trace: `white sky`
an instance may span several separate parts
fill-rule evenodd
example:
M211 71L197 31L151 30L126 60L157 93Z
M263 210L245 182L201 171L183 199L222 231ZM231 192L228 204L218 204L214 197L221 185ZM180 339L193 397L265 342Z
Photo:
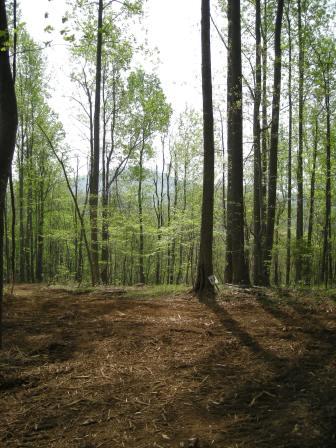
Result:
M165 92L175 111L180 112L189 104L200 110L201 106L201 84L200 21L201 0L146 0L145 5L145 14L142 25L149 31L147 35L149 47L158 49L160 62L158 72ZM20 0L20 6L22 13L22 18L33 38L39 42L52 41L51 47L44 51L48 58L48 71L51 77L50 84L52 97L51 105L60 116L67 132L70 143L76 142L73 116L71 115L74 104L69 100L73 87L69 81L70 65L65 43L58 33L62 27L61 20L67 8L66 0ZM55 29L55 33L47 34L44 29L50 23ZM213 53L219 53L222 49L222 45L215 41ZM222 72L225 60L220 57L219 66ZM44 18L47 11L48 19Z

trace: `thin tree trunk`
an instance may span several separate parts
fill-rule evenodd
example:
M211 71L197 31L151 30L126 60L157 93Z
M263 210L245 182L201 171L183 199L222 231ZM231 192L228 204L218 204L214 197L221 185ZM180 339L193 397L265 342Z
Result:
M11 230L12 244L11 249L11 266L12 276L11 280L12 282L12 286L11 290L13 294L16 277L16 232L15 234L16 226L16 218L15 195L13 182L12 169L12 165L11 167L9 177L11 204L12 215ZM15 88L16 78L17 54L17 35L18 37L17 28L17 1L13 0L13 27L14 31L13 40L13 82Z
M21 116L21 121L20 144L18 157L19 171L19 229L20 233L19 240L19 273L20 281L23 282L25 281L25 243L24 220L24 158L24 137L23 120L23 116Z
M174 224L176 221L176 216L178 201L178 172L177 163L176 150L174 153L174 207L173 212ZM171 256L171 270L169 283L172 284L174 283L175 274L176 254L176 236L174 235L172 243Z
M44 203L43 192L40 199L40 209L37 218L37 243L36 266L36 279L38 283L43 281L43 263L44 241Z
M261 206L262 210L261 214L262 218L262 243L264 247L265 242L267 215L267 174L269 141L268 122L268 98L267 91L268 69L268 27L267 4L268 0L264 0L264 15L262 31L263 42L262 49L262 136L262 147L261 151L262 165L262 201Z
M286 286L288 287L290 283L291 263L291 245L292 211L292 142L293 112L292 89L292 41L291 32L290 11L290 7L288 6L287 14L289 50L289 57L288 88L289 104L288 127L289 131L288 140L288 175L287 198L287 240L286 263Z
M299 124L297 170L297 208L296 231L296 282L300 282L302 279L302 268L303 246L303 120L304 100L303 96L304 82L304 46L302 26L301 0L297 0L298 16L298 28L299 50Z
M95 97L94 120L94 141L93 154L91 160L90 183L90 196L89 200L90 208L91 238L91 246L93 273L93 283L97 284L99 280L99 255L98 232L98 198L99 188L100 140L100 117L101 95L102 60L102 53L103 41L102 37L103 15L103 0L99 0L98 13L97 39L96 60L96 80Z
M223 117L221 111L219 111L220 115L221 127L221 136L222 156L223 160L222 165L222 209L223 217L223 230L226 230L227 220L227 215L226 211L227 207L226 202L226 172L225 153L225 149L224 128L224 122Z
M260 139L261 135L260 124L261 87L261 80L262 76L261 69L261 15L260 0L256 0L256 19L255 23L256 43L256 75L254 101L254 118L253 122L254 144L254 212L253 216L254 232L254 284L258 285L262 284L262 199L262 171L261 152Z
M321 277L327 288L331 277L330 263L331 257L331 122L330 99L329 88L327 85L327 81L325 81L325 103L327 127L326 136L326 182L325 205L325 217L323 245L322 266L322 270Z
M318 114L316 114L315 123L314 138L313 165L312 169L310 189L310 205L309 209L308 230L307 244L309 253L309 257L307 265L307 274L306 278L308 283L311 283L311 278L312 256L312 238L314 221L315 205L315 189L316 169L316 165L318 145L318 135L319 131L318 118Z
M274 284L278 287L280 283L279 262L279 248L278 250L279 242L279 224L281 212L282 211L278 210L276 220L275 238L275 242L276 248L274 256Z
M171 224L171 205L170 184L170 179L171 173L172 163L171 160L168 167L168 171L166 175L166 180L167 202L167 223L168 229L170 228ZM167 283L170 284L171 272L171 266L172 262L171 257L171 243L169 240L167 250Z
M184 253L183 249L184 245L184 227L182 223L181 225L181 233L179 249L179 262L177 275L176 279L176 283L179 284L181 283L183 276L183 272ZM185 155L184 163L184 167L183 188L183 205L182 212L183 216L185 215L187 207L187 180L188 166L188 162L186 157Z
M276 206L278 151L279 125L280 100L281 90L281 62L282 58L281 41L282 20L283 16L284 0L278 0L275 31L274 46L275 57L274 60L274 79L273 90L272 113L271 140L269 158L268 185L267 223L265 246L264 271L264 281L266 285L270 284L270 272L272 257L272 253L274 237L274 230Z
M143 162L145 147L144 137L142 143L140 151L139 160L139 169L138 192L138 205L139 227L139 283L145 283L144 262L144 237L143 214L143 197L142 193L143 171Z

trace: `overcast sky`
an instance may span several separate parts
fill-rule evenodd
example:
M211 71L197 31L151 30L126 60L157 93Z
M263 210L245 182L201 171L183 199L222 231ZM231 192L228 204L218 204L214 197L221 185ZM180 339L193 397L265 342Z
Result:
M159 53L159 63L157 67L157 71L168 99L176 113L183 111L187 104L201 111L202 102L201 97L201 79L200 0L146 0L142 25L147 31L148 44L150 48L157 48ZM67 0L21 0L20 5L24 21L29 32L35 40L41 43L52 40L50 48L43 50L48 60L48 71L50 78L51 98L50 102L54 110L58 113L67 134L67 141L75 152L83 147L83 142L80 136L82 132L81 127L76 118L78 112L74 103L70 98L74 88L70 81L71 66L66 45L59 33L62 28L62 18L67 8ZM223 72L225 61L222 53L223 47L215 32L212 44L213 50L214 71ZM55 33L47 34L43 29L50 24L55 28ZM224 82L224 77L217 77ZM224 92L221 85L219 92ZM49 17L44 18L47 12Z
M200 24L200 2L193 0L148 0L145 4L145 15L143 21L144 26L148 31L148 37L149 47L158 47L160 62L158 72L169 101L173 103L174 108L179 110L183 109L186 102L192 103L200 108ZM24 20L31 35L38 41L42 42L53 39L52 47L46 51L49 61L49 69L57 81L53 84L59 87L61 83L64 91L64 79L67 75L68 63L66 48L57 31L50 35L44 32L44 28L48 24L54 25L56 31L61 29L61 19L67 9L66 0L20 0ZM43 16L48 12L48 20ZM55 91L57 97L61 92Z

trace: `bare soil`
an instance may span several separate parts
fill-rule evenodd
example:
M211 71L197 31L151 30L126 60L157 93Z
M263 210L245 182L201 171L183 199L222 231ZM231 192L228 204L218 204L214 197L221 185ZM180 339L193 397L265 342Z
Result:
M7 297L5 303L5 346L0 356L0 447L95 448L144 447L307 448L336 447L336 307L333 299L266 290L225 290L215 305L209 306L200 303L188 293L153 297L136 289L100 291L73 294L65 289L53 289L37 286L23 285L16 288L15 297Z

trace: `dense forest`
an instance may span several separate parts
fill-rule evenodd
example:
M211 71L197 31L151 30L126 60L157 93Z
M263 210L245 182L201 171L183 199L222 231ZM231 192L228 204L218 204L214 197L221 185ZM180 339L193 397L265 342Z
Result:
M87 141L80 160L73 157L60 121L48 102L47 62L39 44L33 41L20 18L20 7L7 1L10 51L18 109L18 129L9 186L5 200L4 229L4 274L7 282L89 282L93 284L178 283L195 284L199 258L202 191L202 115L189 107L178 117L174 116L157 76L136 64L140 50L135 47L130 22L136 18L141 21L142 4L138 1L118 5L80 1L64 14L63 34L76 67L71 77L75 87L74 106L78 104L82 129ZM213 33L219 33L227 52L227 100L205 103L205 118L214 110L214 124L204 126L205 153L214 151L213 168L205 166L204 195L207 216L214 202L214 220L207 226L213 228L213 266L207 274L216 275L220 282L289 285L333 285L336 277L335 236L333 230L333 109L335 77L334 68L335 48L333 11L330 2L304 0L295 2L243 2L241 12L238 3L222 2L213 23ZM205 96L211 96L211 61L205 61L202 66L210 68L210 77L203 73ZM213 199L206 195L213 185ZM207 246L212 245L211 238L205 237Z
M44 26L45 42L34 41L19 4L29 0L0 0L0 300L0 322L14 305L15 290L23 292L27 288L43 300L42 288L63 287L124 293L129 289L183 291L208 305L220 317L215 300L229 288L233 295L251 291L267 295L280 290L326 294L336 286L336 175L336 135L335 131L336 69L335 1L325 0L194 0L193 5L199 12L199 88L202 93L203 107L199 109L187 101L183 112L177 111L169 100L155 66L147 62L157 57L157 50L149 46L142 28L147 0L70 0L63 12L58 37L62 37L65 57L58 65L70 64L69 78L72 88L70 123L53 109L50 62L45 51L54 45L55 30L45 1ZM278 446L331 447L335 441L327 430L329 438L301 445L245 442L227 445L219 440L214 446ZM260 355L260 347L227 316L217 318L245 344ZM259 387L249 406L276 393L265 386ZM119 442L112 446L173 446L165 437L156 445ZM215 41L220 48L222 70L218 70L217 52L212 52ZM198 438L191 438L186 446L201 447ZM277 310L273 317L283 318L285 312ZM12 446L45 446L41 441L31 445L7 445ZM66 132L72 126L72 139ZM74 129L78 139L73 143Z

